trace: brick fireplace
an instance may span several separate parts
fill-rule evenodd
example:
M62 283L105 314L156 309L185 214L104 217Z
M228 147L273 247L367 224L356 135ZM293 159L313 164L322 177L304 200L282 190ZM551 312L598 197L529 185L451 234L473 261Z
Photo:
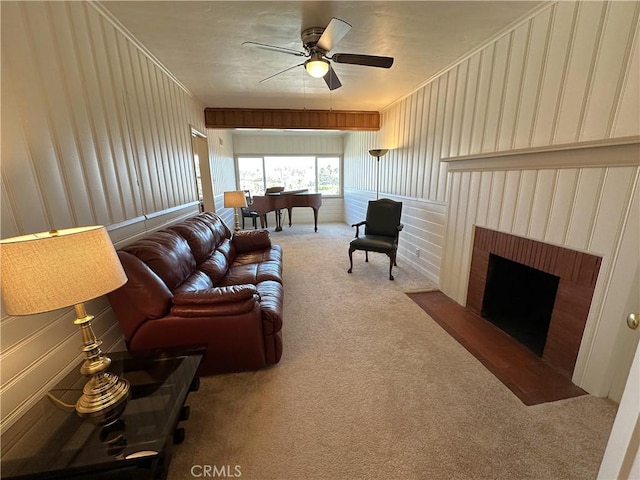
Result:
M491 258L499 257L545 273L557 278L557 288L552 305L548 329L541 356L547 362L568 377L572 376L590 307L601 262L601 257L534 240L476 226L475 231L466 306L476 313L482 315Z

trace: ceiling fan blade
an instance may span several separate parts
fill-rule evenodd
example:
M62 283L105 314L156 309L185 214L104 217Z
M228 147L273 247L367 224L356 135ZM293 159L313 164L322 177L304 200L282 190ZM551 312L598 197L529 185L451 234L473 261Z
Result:
M328 71L326 75L323 77L330 91L332 91L341 87L342 85L335 72L333 68L330 66Z
M336 53L329 59L337 63L341 63L359 65L384 68L389 68L393 65L394 59L393 57L389 57L365 55Z
M327 26L316 44L320 48L326 52L331 51L334 46L348 33L351 28L350 24L340 19L334 17Z
M289 54L297 56L307 56L307 54L303 52L283 47L276 46L254 42L247 41L249 42L243 42L242 45L243 46L253 47L282 53Z
M262 83L276 76L286 72L300 66L302 66L304 65L304 61L303 63L298 64L276 73L259 81L259 83Z

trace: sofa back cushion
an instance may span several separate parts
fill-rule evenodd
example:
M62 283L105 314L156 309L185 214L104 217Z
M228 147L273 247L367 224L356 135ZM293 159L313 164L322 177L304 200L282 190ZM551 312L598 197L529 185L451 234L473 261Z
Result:
M161 318L169 312L173 295L162 280L141 260L134 255L123 251L118 251L117 253L128 279L125 285L108 294L108 296L122 329L126 340L130 340L137 329L145 320Z
M123 249L125 251L139 258L154 272L159 276L171 292L186 280L196 268L196 261L186 240L175 231L171 230L161 230Z
M210 212L204 212L197 216L196 218L208 226L212 231L216 240L216 245L220 245L225 239L230 239L232 235L231 231L223 221L217 214Z
M196 262L196 266L200 264L210 257L217 245L218 240L210 226L199 217L192 217L177 225L169 228L176 232L187 241Z

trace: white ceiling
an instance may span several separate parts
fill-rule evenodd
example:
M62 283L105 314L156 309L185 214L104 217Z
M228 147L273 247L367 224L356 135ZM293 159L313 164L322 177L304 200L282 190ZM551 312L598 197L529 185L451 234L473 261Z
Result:
M321 109L348 110L380 110L419 87L429 78L545 3L532 1L277 1L101 1L102 5L158 59L207 107ZM333 63L334 69L344 86L330 93L323 79L310 78L301 66L262 83L258 81L299 63L303 58L276 52L241 46L246 40L299 50L303 49L300 34L305 27L325 27L333 16L351 23L352 29L331 52L392 56L396 62L388 69Z

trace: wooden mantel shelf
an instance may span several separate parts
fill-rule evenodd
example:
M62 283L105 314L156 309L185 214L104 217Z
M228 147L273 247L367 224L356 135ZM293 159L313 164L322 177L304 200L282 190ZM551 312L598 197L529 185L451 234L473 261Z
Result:
M237 128L286 129L348 130L359 131L376 131L380 129L380 116L378 111L348 111L324 110L257 109L218 108L205 108L205 122L206 128L222 129Z
M579 142L546 146L477 154L446 158L441 160L448 163L448 171L506 170L521 169L564 168L589 167L632 166L640 166L640 136L631 136L604 140Z

